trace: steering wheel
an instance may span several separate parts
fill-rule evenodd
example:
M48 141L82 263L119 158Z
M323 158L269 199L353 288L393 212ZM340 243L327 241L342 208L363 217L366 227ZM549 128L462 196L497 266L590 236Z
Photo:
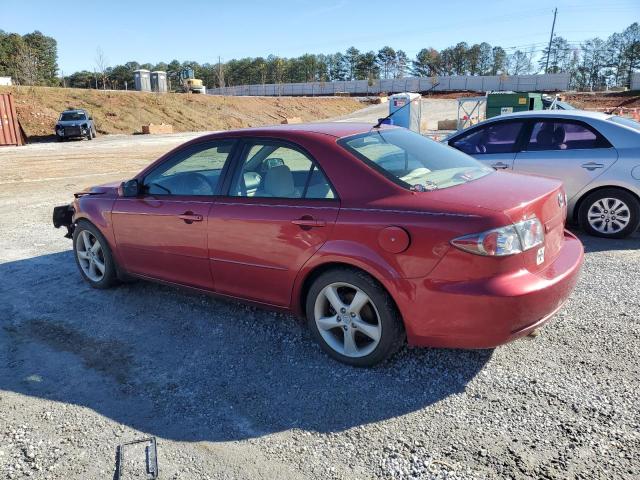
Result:
M178 185L176 189L176 194L189 195L211 195L214 193L210 183L204 175L196 172L189 172L180 175Z

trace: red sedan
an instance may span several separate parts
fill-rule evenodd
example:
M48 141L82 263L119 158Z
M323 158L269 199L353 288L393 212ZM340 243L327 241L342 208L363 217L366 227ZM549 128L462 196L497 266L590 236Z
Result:
M490 348L521 337L544 324L560 308L575 286L584 255L581 242L565 230L566 196L560 181L494 171L463 153L401 128L343 123L331 123L246 129L203 136L172 150L127 182L94 187L77 195L73 204L54 209L54 226L67 226L81 275L92 287L107 288L126 278L136 277L179 285L303 314L318 342L329 355L350 365L369 366L388 358L407 340L411 345L464 348Z

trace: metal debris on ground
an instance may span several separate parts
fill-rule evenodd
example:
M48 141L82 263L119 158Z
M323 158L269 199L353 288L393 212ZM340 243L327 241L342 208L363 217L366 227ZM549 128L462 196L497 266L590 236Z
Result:
M155 437L149 437L120 444L117 448L117 456L116 475L115 480L126 480L126 478L145 478L149 480L157 479L159 473L157 455L157 445ZM129 447L128 449L136 445L146 444L145 449L145 472L143 476L140 476L140 471L135 470L131 472L131 477L123 476L125 457L125 447ZM134 458L134 462L129 463L137 463ZM125 473L129 473L128 468Z

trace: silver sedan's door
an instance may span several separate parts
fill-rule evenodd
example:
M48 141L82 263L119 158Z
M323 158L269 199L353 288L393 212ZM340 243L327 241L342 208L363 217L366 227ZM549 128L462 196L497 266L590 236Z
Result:
M514 162L516 154L514 153L487 153L483 154L474 154L472 155L475 159L480 161L487 166L492 167L498 170L512 169Z
M525 122L521 120L506 120L496 122L470 129L449 141L450 146L469 154L486 165L498 169L509 169L513 168L516 146Z
M516 154L513 168L515 172L524 173L557 178L563 181L569 200L600 175L616 161L618 157L617 151L596 130L581 122L552 119L534 122L530 137L522 150Z

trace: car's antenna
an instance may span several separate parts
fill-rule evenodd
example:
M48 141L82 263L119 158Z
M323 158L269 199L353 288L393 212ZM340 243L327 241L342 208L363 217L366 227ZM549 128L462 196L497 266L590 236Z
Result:
M384 121L390 118L398 112L405 108L413 102L411 100L398 109L392 112L385 117L383 118L378 119L378 121L372 128L372 129L377 128L375 129L380 128ZM426 92L424 93L429 93L439 85L439 82L435 84Z

